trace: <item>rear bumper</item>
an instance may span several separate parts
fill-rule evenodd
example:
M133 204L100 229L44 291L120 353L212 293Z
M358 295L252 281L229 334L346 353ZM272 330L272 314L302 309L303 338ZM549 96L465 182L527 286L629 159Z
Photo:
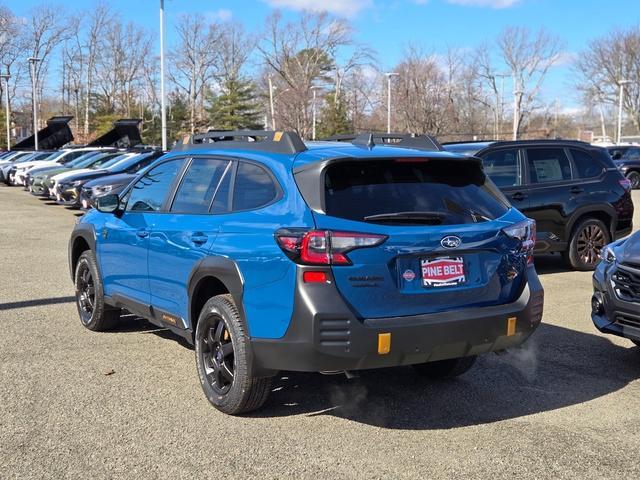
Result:
M543 289L533 268L528 268L526 284L519 298L511 304L405 317L366 319L358 319L344 302L333 284L303 284L301 279L303 268L299 268L293 316L287 333L280 339L252 339L254 372L258 375L280 370L303 371L322 371L353 370L407 365L481 354L513 347L523 343L540 324L543 310ZM387 354L378 354L378 336L383 333L391 333L390 350ZM508 335L508 319L516 317L515 330Z

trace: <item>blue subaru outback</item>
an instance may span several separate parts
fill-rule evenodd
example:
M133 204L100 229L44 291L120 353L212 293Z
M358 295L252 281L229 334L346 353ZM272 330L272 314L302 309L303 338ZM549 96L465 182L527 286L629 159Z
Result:
M293 132L211 132L193 136L156 161L119 195L106 195L77 223L69 242L69 258L81 323L90 330L106 330L117 322L122 308L181 335L194 344L198 376L208 400L223 413L238 414L262 407L270 391L273 377L280 371L332 372L409 365L427 377L449 377L466 372L479 354L514 347L525 341L542 320L543 291L531 260L536 225L512 207L485 174L477 158L444 152L428 137L408 137L393 143L383 136L364 135L347 144L334 142L304 142Z

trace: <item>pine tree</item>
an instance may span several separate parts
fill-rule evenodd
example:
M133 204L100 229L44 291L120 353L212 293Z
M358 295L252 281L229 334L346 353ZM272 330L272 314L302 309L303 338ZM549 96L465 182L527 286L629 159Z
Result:
M263 123L254 83L242 79L236 78L227 80L221 85L221 92L217 96L213 96L210 99L211 104L208 110L211 128L226 130L253 129L259 129L263 128Z
M321 111L321 121L319 122L317 136L319 138L327 137L332 135L350 133L352 129L348 116L347 107L346 103L342 95L336 96L334 92L328 92L325 98L325 104Z

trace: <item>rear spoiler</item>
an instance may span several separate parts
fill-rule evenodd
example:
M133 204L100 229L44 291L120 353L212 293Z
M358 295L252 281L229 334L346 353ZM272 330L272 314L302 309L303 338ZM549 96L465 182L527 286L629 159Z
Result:
M120 119L113 122L113 128L88 144L87 147L105 147L128 148L134 147L141 144L142 142L139 126L142 121L141 119Z
M54 150L59 148L74 140L72 132L68 124L73 118L73 116L55 116L46 121L48 126L38 131L38 148L45 150ZM35 150L35 135L32 135L12 146L13 150Z

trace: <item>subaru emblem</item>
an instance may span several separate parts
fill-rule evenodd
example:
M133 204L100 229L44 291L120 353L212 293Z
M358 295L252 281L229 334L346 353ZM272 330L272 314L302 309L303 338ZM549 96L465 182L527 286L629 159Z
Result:
M462 242L460 238L456 236L452 235L451 235L443 238L442 237L441 243L442 247L448 249L453 249L459 247Z

